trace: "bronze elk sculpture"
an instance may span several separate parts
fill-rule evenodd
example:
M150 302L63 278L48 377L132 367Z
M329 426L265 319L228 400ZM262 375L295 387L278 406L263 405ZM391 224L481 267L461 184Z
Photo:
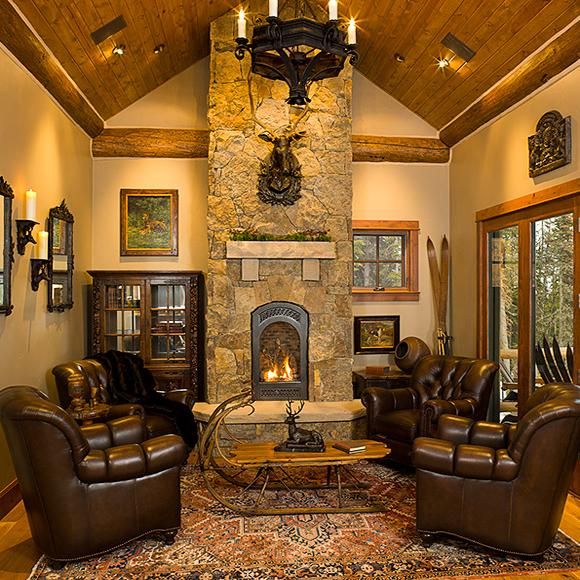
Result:
M296 426L296 421L299 417L300 413L304 407L304 401L300 402L298 410L294 412L292 406L293 401L288 401L286 405L286 410L287 416L284 422L288 424L288 439L275 448L276 451L293 452L325 452L325 445L322 436L318 431L312 430L307 430Z

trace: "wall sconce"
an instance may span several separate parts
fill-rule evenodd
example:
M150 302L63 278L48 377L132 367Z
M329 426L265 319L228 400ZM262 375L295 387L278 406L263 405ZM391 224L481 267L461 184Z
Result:
M37 254L36 258L31 258L31 284L32 290L36 292L39 288L40 282L43 280L48 281L49 277L48 266L49 266L48 251L48 231L40 231L38 238Z
M24 255L26 246L28 243L37 244L32 235L33 228L40 223L36 221L36 204L37 196L36 192L29 188L25 195L25 219L16 219L17 233L17 250L19 255Z

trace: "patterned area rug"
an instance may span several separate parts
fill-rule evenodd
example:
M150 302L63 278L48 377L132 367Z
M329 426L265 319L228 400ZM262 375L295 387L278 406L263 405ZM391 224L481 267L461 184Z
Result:
M103 580L164 579L168 580L269 579L359 578L399 580L415 578L442 578L541 573L576 570L580 565L580 550L577 544L559 533L553 546L546 554L543 562L521 560L446 539L424 548L415 530L415 488L413 476L375 464L357 467L357 477L371 483L371 493L385 501L388 509L383 513L243 517L229 511L210 495L197 468L192 466L185 468L182 479L182 528L173 546L167 546L153 539L135 542L110 554L85 562L69 564L60 572L52 572L42 558L31 575L32 579ZM332 499L323 492L285 492L267 492L266 501L290 501L295 504L320 505ZM221 491L232 498L239 493L239 488L223 482Z

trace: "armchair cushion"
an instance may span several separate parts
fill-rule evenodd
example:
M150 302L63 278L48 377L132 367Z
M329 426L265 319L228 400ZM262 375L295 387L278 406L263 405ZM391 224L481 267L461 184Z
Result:
M78 466L79 479L86 483L98 483L123 481L157 473L181 464L187 456L186 448L181 438L175 435L164 435L164 436L148 440L140 444L130 444L117 446L102 450L92 450Z
M378 417L374 423L378 433L389 433L391 437L401 441L411 441L419 435L419 425L421 413L419 409L407 409L385 414Z
M134 443L141 443L145 440L146 436L145 426L143 421L140 417L132 416L128 416L103 423L99 423L86 426L81 428L81 431L86 438L90 446L91 450L104 449L119 445L124 445Z

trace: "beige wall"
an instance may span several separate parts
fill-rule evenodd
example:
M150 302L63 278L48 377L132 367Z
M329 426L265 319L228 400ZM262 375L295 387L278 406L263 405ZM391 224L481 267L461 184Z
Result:
M0 133L2 137L1 173L14 188L14 218L23 217L23 200L25 190L31 187L38 192L38 218L43 226L50 207L58 205L64 198L75 219L74 232L75 271L74 280L74 308L64 313L47 313L46 283L42 282L38 293L30 289L30 260L32 249L28 244L24 257L16 254L13 273L13 312L9 317L0 316L0 388L12 384L30 384L46 390L51 377L50 370L56 364L84 355L86 342L85 305L83 286L87 281L85 272L90 265L92 167L89 139L53 102L44 90L0 48ZM0 433L0 490L14 477L4 439Z
M453 150L450 173L451 226L452 280L452 330L455 352L473 356L476 351L476 255L477 241L475 219L475 212L502 202L529 194L580 176L579 146L580 90L580 67L576 66L557 81L534 95L501 118L457 145ZM534 179L528 178L528 160L527 137L534 133L536 124L543 113L556 108L564 116L572 116L573 156L571 164Z
M93 214L93 236L92 269L99 269L207 270L207 219L208 165L206 159L193 160L187 159L94 159ZM177 189L179 198L179 257L120 257L120 192L121 188L150 189Z
M353 315L399 315L401 324L401 338L412 335L420 337L432 347L434 340L435 323L433 301L426 250L426 237L430 236L438 249L443 235L449 235L449 199L448 165L419 165L384 163L359 163L353 165L353 218L363 220L377 219L388 220L418 220L420 225L419 246L419 282L420 298L418 302L391 302L353 303ZM369 365L392 364L392 357L388 355L356 356L354 368Z

